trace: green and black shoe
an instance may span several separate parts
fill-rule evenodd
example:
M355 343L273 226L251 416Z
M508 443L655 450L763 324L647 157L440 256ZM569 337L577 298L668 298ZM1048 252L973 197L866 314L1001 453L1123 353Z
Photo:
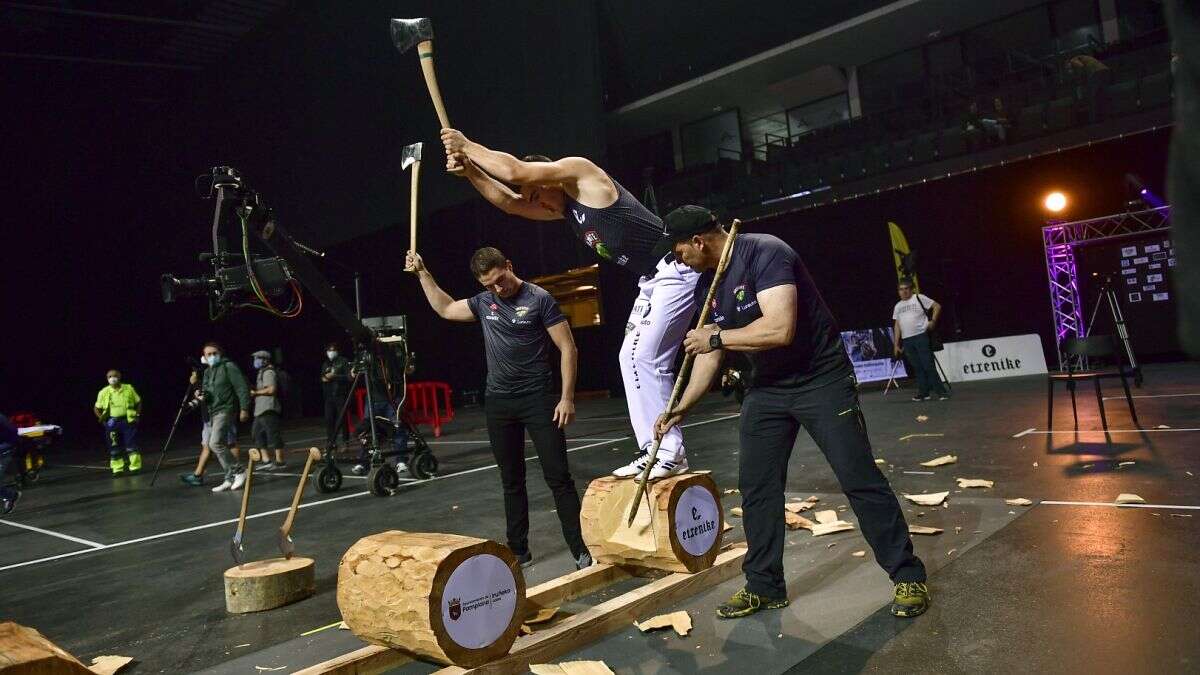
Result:
M900 582L895 584L894 591L894 598L891 608L891 613L898 617L911 618L923 614L929 607L931 599L926 583L921 582Z
M787 598L772 599L752 593L744 588L737 592L727 601L717 608L717 617L725 619L745 617L765 609L778 609L788 606L789 602Z

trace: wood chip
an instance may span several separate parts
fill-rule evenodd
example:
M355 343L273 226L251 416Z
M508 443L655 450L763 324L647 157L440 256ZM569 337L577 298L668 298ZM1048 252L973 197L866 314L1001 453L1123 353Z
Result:
M789 530L804 529L811 529L817 524L790 511L785 511L785 525Z
M951 464L957 462L957 456L947 454L925 462L920 463L921 466L928 467L934 467Z
M925 422L929 419L927 415L919 415L915 417L916 421L921 422Z
M557 614L559 607L555 607L543 608L539 609L531 616L525 619L524 624L529 625L536 625L548 622Z
M834 522L838 520L837 512L833 510L823 510L815 513L814 517L819 524L826 524Z
M643 622L634 621L634 625L643 633L653 630L664 628L673 628L680 637L686 636L692 629L692 621L687 611L678 611L670 613L659 615L653 617Z
M1170 517L1181 518L1191 518L1194 516L1191 514L1182 514L1173 513L1169 514Z
M731 515L737 517L743 517L743 509L740 507L733 507L730 511Z
M882 458L877 458L873 461L878 465L882 465L886 464L886 460Z
M992 488L994 485L994 481L981 479L956 478L959 488Z
M1161 429L1167 429L1172 428L1165 424L1161 424L1156 426L1156 428Z
M921 494L903 494L904 497L913 503L924 506L936 506L942 503L949 495L949 490L944 492Z
M1120 468L1126 466L1134 465L1137 463L1133 461L1124 461L1118 463L1118 468Z
M851 553L852 557L861 558L865 557L865 551L861 550Z
M909 524L909 530L910 534L931 535L937 535L943 533L944 530L940 528Z
M1033 462L1032 466L1036 468L1037 467L1039 467L1039 463L1037 462Z
M1120 504L1143 504L1147 502L1141 497L1132 493L1121 493L1117 498L1115 503Z
M525 624L522 624L519 629L520 635L531 635L535 632L532 628Z
M956 549L949 549L951 550L947 551L946 555L949 556L953 554L958 550Z
M556 664L532 664L528 667L534 675L616 675L603 661L575 661Z
M722 532L726 532L735 528L734 527L733 525L727 521L723 523Z
M795 514L808 510L814 507L815 503L813 502L792 502L784 504L785 511Z
M740 490L735 488L732 488L728 489L724 489L723 494L727 495L740 494Z
M830 523L817 524L811 530L813 536L821 536L838 532L849 531L855 529L853 524L845 521L837 521Z
M132 657L109 655L104 655L93 658L89 670L98 675L114 675L127 665L133 661Z

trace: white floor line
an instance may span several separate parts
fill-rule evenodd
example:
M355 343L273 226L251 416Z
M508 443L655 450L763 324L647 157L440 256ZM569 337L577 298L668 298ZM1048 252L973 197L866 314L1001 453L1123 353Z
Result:
M935 472L925 471L903 471L902 473L906 474L917 475L936 475Z
M1137 434L1144 433L1178 432L1193 432L1200 431L1200 428L1171 428L1165 429L1152 428L1148 429L1109 429L1106 433L1103 429L1087 430L1081 430L1077 431L1073 430L1027 430L1013 436L1015 438L1030 434L1048 435L1053 434L1101 434L1133 433Z
M237 522L238 518L233 518L109 544L99 544L80 539L73 540L93 547L57 555L1 566L0 571L29 566L98 551L126 546L231 524ZM428 483L497 468L494 464L436 477L422 481L403 482L397 489ZM369 495L371 492L364 491L314 502L302 503L298 508L308 508ZM738 413L683 425L683 429L709 424L739 417ZM629 440L629 435L621 438L596 442L567 449L568 453L599 446L614 441ZM248 520L286 512L289 506L260 513L247 515ZM537 457L529 457L524 461L529 461Z
M96 549L104 548L105 545L88 540L32 526L19 523L9 520L0 520L0 524L3 524L18 528L32 531L58 538L86 545Z
M97 470L111 471L111 468L106 466L79 465L75 464L67 464L51 463L50 466L55 467L62 467Z
M1012 436L1014 438L1019 438L1034 432L1036 431L1036 427L1032 428L1029 428Z
M1055 501L1042 501L1037 504L1046 505L1086 506L1127 508L1157 509L1172 510L1200 510L1200 506L1186 505L1137 504L1119 504L1108 502Z
M487 439L482 439L478 440L468 440L446 441L425 441L430 445L487 445L491 442ZM623 438L584 438L567 438L567 442L578 441L602 441L602 442L623 440ZM527 439L524 444L528 445L533 442Z
M1179 397L1200 396L1200 393L1180 393L1176 394L1141 395L1133 395L1132 398L1137 399L1162 398L1173 397ZM1121 395L1122 396L1110 396L1102 397L1106 400L1124 400L1125 396Z

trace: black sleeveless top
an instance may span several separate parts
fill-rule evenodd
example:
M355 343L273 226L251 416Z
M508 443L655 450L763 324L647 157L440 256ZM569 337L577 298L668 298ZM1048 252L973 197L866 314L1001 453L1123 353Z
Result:
M638 275L653 275L661 256L654 255L654 248L665 238L665 227L661 219L645 207L627 190L613 179L619 195L614 203L604 208L593 208L577 202L564 192L563 215L578 236L603 259L626 268Z

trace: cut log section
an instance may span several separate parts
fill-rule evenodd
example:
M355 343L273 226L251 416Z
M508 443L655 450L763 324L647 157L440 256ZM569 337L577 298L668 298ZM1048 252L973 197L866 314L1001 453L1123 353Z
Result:
M683 474L651 483L648 492L650 507L644 499L632 526L626 527L627 515L637 491L636 481L608 476L593 480L582 500L581 523L584 539L595 561L616 565L628 565L674 572L697 572L711 567L719 551L723 528L723 517L718 489L709 475Z
M389 531L362 538L343 555L338 572L337 602L344 620L353 633L368 643L397 649L437 663L473 667L507 654L524 618L521 605L527 588L515 557L508 548L489 540L447 534Z
M71 674L92 675L92 671L66 651L58 647L36 630L11 622L1 622L0 627L0 674L9 675Z
M276 558L248 563L230 568L224 574L226 608L229 613L244 613L268 610L295 602L312 596L315 592L315 564L312 558L294 557L290 559Z

